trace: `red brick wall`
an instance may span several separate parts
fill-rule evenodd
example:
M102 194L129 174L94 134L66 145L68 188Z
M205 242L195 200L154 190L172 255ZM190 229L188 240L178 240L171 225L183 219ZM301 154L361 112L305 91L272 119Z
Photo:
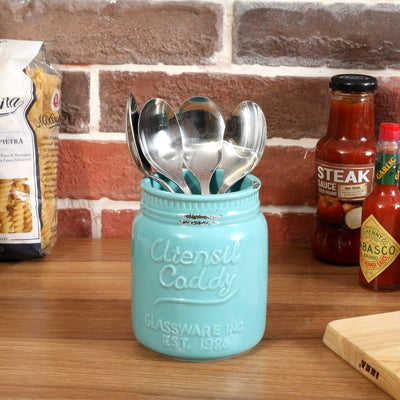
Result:
M217 0L204 1L62 0L34 0L21 2L3 0L0 15L0 38L42 40L46 42L50 61L63 73L63 121L60 137L59 190L60 206L59 236L98 237L129 237L133 218L139 206L141 175L131 162L125 141L124 128L125 103L129 92L134 93L140 107L151 97L162 97L175 108L190 95L207 95L218 104L226 117L236 104L243 100L254 100L263 108L268 124L268 141L264 157L253 173L262 179L261 204L269 225L271 242L308 242L313 228L315 215L314 145L325 132L329 105L328 78L336 73L357 71L374 75L379 79L379 88L376 98L376 125L384 121L400 121L400 37L399 32L400 6L389 0L387 5L365 0L358 3L307 2L289 1L285 2Z

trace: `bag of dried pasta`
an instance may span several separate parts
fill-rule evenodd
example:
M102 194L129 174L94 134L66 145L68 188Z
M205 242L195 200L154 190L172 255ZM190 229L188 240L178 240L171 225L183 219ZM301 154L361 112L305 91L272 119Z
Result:
M61 77L47 61L43 42L35 41L0 40L0 260L14 260L41 257L49 253L56 243L57 233L57 178L58 136L60 121L60 93Z

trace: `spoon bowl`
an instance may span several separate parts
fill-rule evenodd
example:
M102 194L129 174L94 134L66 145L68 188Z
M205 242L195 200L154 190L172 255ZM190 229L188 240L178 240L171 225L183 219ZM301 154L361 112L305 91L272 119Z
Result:
M224 193L233 186L237 182L252 171L262 156L265 147L267 134L267 126L264 114L261 108L255 103L251 101L244 101L237 105L230 115L227 122L224 134L222 154L222 164L224 172L224 179L217 193Z
M139 115L139 142L144 155L156 171L162 174L171 181L175 183L181 190L184 194L192 194L184 178L182 169L183 163L181 131L175 113L168 103L163 100L158 98L148 100Z
M136 101L133 95L129 93L126 109L126 139L131 157L135 165L145 176L150 178L157 182L161 186L168 191L173 192L173 189L167 183L157 176L152 173L151 165L145 157L141 149L138 136L138 126L139 114Z
M210 182L213 175L220 162L222 153L222 144L224 128L224 122L221 111L215 103L206 97L196 96L185 101L181 106L177 114L182 133L183 157L185 166L195 177L199 182L201 190L201 194L210 194Z

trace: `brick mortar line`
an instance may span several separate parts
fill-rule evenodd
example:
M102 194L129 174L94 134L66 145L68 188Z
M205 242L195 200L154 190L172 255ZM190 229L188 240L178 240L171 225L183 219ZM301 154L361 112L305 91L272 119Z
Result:
M344 3L349 3L370 5L372 6L378 4L396 4L394 0L348 0L344 1L336 0L287 0L283 1L279 1L276 3L313 3L327 5L331 4ZM271 0L262 1L258 0L242 0L241 2L246 4L249 3L261 4L266 3L271 3ZM235 0L228 0L228 3L232 1L234 4ZM161 2L168 0L155 0ZM218 0L215 1L218 2Z
M382 69L364 69L332 68L325 66L317 67L295 66L272 66L257 64L237 64L224 62L206 65L193 64L189 65L144 64L93 64L88 66L64 64L54 64L54 67L61 72L82 72L90 74L97 74L101 72L144 72L162 72L171 75L180 75L186 73L197 73L202 74L206 73L225 74L271 78L278 77L329 77L333 75L351 71L353 73L360 73L384 77L399 76L399 69L388 68Z
M229 65L233 65L233 61L232 57L233 53L233 39L232 32L234 21L234 0L231 0L223 2L223 21L222 42L222 46L221 51L215 54L214 56L217 61L217 65L224 65L225 63Z
M336 0L287 0L283 1L279 1L278 3L313 3L332 4L339 3L342 1ZM381 3L386 4L392 4L394 0L346 0L346 3L358 3L362 4L373 5ZM209 4L232 5L237 1L235 0L197 0L198 3ZM165 4L173 3L178 4L182 3L182 0L152 0L153 3L167 3ZM239 2L248 3L256 3L254 4L270 3L270 0L263 1L257 0L243 0ZM117 0L109 0L111 4L112 2L117 3ZM186 3L191 3L193 1L187 0Z
M109 210L113 211L132 210L139 210L140 205L140 201L125 201L113 200L106 198L96 200L80 199L70 199L67 198L63 199L58 199L58 210L73 209L86 209L90 211L98 211ZM294 213L315 213L315 207L306 205L285 205L279 206L267 205L265 206L260 206L260 211L271 214Z
M111 143L126 143L125 133L116 133L94 132L92 133L79 134L63 133L59 133L59 140L72 140L94 142L99 142L104 144ZM301 147L307 149L314 149L318 139L314 138L288 139L284 138L275 137L273 138L267 138L266 147L287 146Z
M100 107L100 93L99 76L99 72L98 71L94 72L91 72L89 76L89 119L90 117L89 124L89 132L92 133L98 132L100 127L100 120L101 116Z
M137 211L140 206L140 201L119 201L103 198L98 200L76 199L58 199L58 210L71 209L86 209L90 211L91 218L92 238L101 238L102 227L101 222L101 215L103 210L110 210L115 211L128 210ZM307 205L293 206L268 206L261 206L260 211L267 214L282 215L286 213L293 214L315 214L315 208Z
M269 205L265 206L260 206L260 211L264 213L270 214L281 215L285 213L300 214L310 214L310 213L314 214L316 210L316 207L312 206L304 205L290 206L292 205L276 206Z

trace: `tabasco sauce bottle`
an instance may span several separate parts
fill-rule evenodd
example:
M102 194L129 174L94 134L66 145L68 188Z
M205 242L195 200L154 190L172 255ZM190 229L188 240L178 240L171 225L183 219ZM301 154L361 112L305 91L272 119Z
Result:
M331 100L329 120L327 134L318 141L316 148L316 173L318 204L317 211L317 226L313 236L312 245L314 255L321 260L331 263L342 265L358 265L359 261L360 230L361 222L361 206L363 201L373 189L374 175L376 139L374 132L374 97L377 87L377 79L368 75L348 74L332 76L329 83L331 94Z
M398 188L399 180L399 169L398 165L399 155L399 149L398 145L400 125L392 123L383 123L380 127L380 134L377 149L375 172L375 186L372 192L365 200L362 207L362 220L360 244L360 260L359 281L362 287L380 291L392 291L400 288L400 193Z

